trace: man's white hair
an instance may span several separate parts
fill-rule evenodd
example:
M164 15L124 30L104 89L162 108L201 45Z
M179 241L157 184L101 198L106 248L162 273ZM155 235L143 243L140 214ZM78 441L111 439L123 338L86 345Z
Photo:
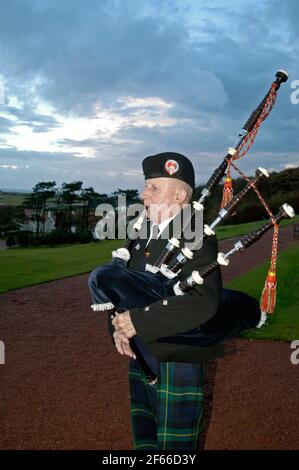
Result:
M186 191L187 195L187 201L185 202L189 203L191 201L193 193L193 190L191 186L187 183L181 180L177 180L181 188L182 188Z

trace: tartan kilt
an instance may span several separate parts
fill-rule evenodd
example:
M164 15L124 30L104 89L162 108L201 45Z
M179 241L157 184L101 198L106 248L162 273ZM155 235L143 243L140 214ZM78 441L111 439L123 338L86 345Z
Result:
M158 362L158 382L154 385L148 384L144 373L137 360L131 359L129 363L129 379L131 406L131 420L134 450L166 449L171 450L196 450L201 430L203 411L203 389L207 366L207 362L193 363L167 362Z

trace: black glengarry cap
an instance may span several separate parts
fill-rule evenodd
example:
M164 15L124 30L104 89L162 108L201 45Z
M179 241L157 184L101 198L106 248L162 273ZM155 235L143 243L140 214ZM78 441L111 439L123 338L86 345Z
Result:
M191 162L188 158L181 154L173 152L165 152L150 156L145 158L142 163L145 180L148 179L164 177L177 179L181 180L185 182L191 186L192 189L195 185L195 177L194 170L193 166Z

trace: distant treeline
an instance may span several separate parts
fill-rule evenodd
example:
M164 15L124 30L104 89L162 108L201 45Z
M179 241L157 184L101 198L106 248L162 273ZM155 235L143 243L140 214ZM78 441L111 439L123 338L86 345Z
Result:
M96 192L92 187L84 188L82 181L76 181L69 183L64 183L58 188L54 182L40 182L35 185L31 193L26 196L22 204L18 206L6 204L0 205L0 235L17 237L17 242L22 245L47 243L51 244L75 242L75 241L86 242L93 240L92 233L98 219L95 215L95 208L102 203L107 203L117 208L118 196L125 196L127 205L140 202L139 194L137 189L119 189L110 194ZM271 173L269 178L260 183L258 187L273 213L277 212L280 206L285 202L293 206L295 212L299 214L299 168L293 168ZM233 217L228 219L227 224L236 224L264 219L268 219L268 215L256 195L252 190L241 203ZM205 222L210 223L218 213L223 191L223 183L218 185L215 191L205 204ZM243 178L238 178L233 181L234 195L242 190L247 183ZM46 225L49 220L49 213L56 224L52 231L46 230ZM193 199L198 200L203 186L198 186L195 190ZM31 221L31 229L25 234L24 225Z
M118 204L118 196L125 196L127 205L140 201L138 194L138 190L132 189L125 190L119 189L110 194L98 193L92 187L84 188L82 181L74 181L70 183L63 183L61 187L56 188L56 181L44 181L36 184L31 193L27 195L19 206L4 204L0 207L0 235L8 236L6 243L10 246L19 245L23 246L47 244L54 245L61 243L72 243L76 242L85 243L93 240L92 232L99 218L95 216L95 209L100 204L109 204L116 208Z
M299 213L299 167L297 168L287 169L280 172L272 172L269 177L258 185L258 188L273 213L277 212L280 206L286 202L292 206L297 214ZM240 204L237 209L235 215L227 220L226 224L236 224L260 220L269 218L265 210L254 191L252 190ZM222 199L223 189L223 184L219 184L211 198L207 202L205 206L205 218L207 222L211 222L215 217L218 211ZM233 180L233 190L235 194L242 190L247 184L243 178L238 178ZM198 199L203 186L198 186L195 191L194 198Z

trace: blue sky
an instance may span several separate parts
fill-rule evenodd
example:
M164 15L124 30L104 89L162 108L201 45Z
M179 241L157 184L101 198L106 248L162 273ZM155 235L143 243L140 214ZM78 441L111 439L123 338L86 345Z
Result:
M227 146L233 145L240 129L268 89L277 70L282 68L289 72L290 80L281 88L274 110L262 127L252 150L239 164L241 169L251 175L258 166L263 166L270 171L299 166L299 142L298 121L299 105L291 103L291 83L299 78L299 2L295 0L230 1L174 0L0 0L0 187L30 188L39 181L68 182L81 179L85 186L92 186L99 192L110 192L118 188L143 188L141 162L146 156L165 151L180 152L190 157L195 166L197 183L204 183L225 155Z

